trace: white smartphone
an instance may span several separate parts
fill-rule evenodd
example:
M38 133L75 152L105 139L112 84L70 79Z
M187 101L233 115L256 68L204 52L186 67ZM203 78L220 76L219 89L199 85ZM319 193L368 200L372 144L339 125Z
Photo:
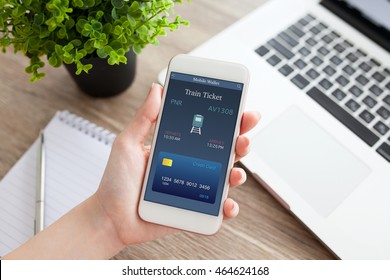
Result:
M187 55L177 55L170 61L165 82L162 105L153 138L151 152L144 180L139 206L139 215L143 220L176 228L208 235L216 233L221 225L223 217L223 204L228 192L230 171L233 165L236 140L238 136L249 78L248 70L243 65L195 57Z

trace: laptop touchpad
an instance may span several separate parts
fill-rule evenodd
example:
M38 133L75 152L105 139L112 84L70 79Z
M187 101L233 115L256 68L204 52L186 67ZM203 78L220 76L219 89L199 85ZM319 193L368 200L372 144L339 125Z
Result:
M260 132L253 140L254 151L290 185L294 188L305 201L323 217L327 217L371 172L370 168L337 141L309 117L296 107L291 107Z

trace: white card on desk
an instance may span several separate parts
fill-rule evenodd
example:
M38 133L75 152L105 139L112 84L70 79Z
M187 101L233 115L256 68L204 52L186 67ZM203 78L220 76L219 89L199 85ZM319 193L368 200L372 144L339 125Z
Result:
M51 224L75 206L84 200L95 192L99 184L107 162L115 135L81 118L66 111L56 113L44 130L46 150L46 182L45 205L45 228ZM11 169L0 182L0 256L6 254L31 238L34 234L35 197L37 164L38 141L36 141Z

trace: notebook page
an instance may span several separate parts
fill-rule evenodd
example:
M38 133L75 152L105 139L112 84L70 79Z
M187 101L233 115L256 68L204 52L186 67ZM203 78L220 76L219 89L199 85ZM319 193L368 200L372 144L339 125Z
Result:
M9 171L5 176L0 183L0 257L34 236L35 197L36 166L38 147L38 141L36 141Z
M44 130L45 137L46 159L45 223L45 228L51 224L75 206L94 193L97 189L109 156L113 135L111 134L107 137L108 132L74 115L64 112L59 112L50 122ZM34 228L36 171L38 144L37 140L4 178L0 183L0 255L3 255L26 241L33 236Z

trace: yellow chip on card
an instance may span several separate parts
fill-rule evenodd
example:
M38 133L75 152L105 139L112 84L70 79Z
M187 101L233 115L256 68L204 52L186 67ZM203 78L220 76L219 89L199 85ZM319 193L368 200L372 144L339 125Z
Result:
M163 166L166 166L171 167L173 162L173 160L168 158L163 158L162 163Z

